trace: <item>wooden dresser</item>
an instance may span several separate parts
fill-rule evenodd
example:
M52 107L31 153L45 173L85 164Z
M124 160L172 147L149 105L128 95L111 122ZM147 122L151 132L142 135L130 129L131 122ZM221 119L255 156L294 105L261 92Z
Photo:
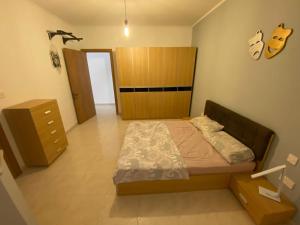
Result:
M3 112L25 163L28 166L35 166L50 165L66 148L68 143L59 110L56 100L32 100L4 109Z

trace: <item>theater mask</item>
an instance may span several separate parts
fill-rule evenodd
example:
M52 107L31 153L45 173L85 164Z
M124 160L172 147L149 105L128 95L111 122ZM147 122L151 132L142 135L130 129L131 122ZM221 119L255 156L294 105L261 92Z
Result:
M284 28L284 24L280 24L274 31L273 30L272 37L268 42L267 48L265 50L265 56L268 60L269 59L273 57L283 50L284 46L285 47L287 39L291 34L292 33L292 29L290 29Z
M264 46L264 42L262 41L263 37L263 34L261 30L258 30L255 35L255 36L251 38L248 42L249 46L249 53L252 58L256 60L258 60L260 57L262 53Z

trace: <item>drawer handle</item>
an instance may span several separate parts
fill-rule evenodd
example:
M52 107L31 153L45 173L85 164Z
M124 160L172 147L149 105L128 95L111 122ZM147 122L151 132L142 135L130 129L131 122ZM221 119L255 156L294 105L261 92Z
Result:
M63 149L61 147L57 149L56 152L58 153L62 151Z
M248 204L248 202L244 195L241 193L239 193L239 196L241 200L244 204Z
M54 142L54 144L57 144L59 141L59 139L56 139Z
M53 111L50 110L48 110L43 113L46 115L47 115L51 113Z
M48 120L48 125L50 125L54 123L54 120L50 120L49 122Z
M53 135L54 134L58 131L56 130L52 130L50 133Z

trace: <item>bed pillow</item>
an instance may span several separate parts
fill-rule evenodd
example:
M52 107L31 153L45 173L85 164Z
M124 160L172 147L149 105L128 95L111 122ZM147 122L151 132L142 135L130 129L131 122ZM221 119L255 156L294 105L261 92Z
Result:
M244 162L249 162L254 160L255 156L252 150L227 133L223 131L221 131L213 134L209 136L209 138L206 137L207 141L211 143L214 148L219 152L226 161L232 164L234 164Z
M208 133L220 131L224 128L224 126L204 115L205 116L202 116L196 117L190 120L191 123L203 133Z

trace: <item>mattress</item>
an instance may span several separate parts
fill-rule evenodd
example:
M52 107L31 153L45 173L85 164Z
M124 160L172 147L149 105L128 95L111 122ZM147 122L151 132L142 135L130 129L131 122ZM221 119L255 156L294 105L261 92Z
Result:
M230 164L208 143L203 136L202 133L189 122L187 121L165 121L171 135L186 165L190 175L210 174L221 173L232 173L249 172L253 171L256 165L255 162L246 162L235 164Z

